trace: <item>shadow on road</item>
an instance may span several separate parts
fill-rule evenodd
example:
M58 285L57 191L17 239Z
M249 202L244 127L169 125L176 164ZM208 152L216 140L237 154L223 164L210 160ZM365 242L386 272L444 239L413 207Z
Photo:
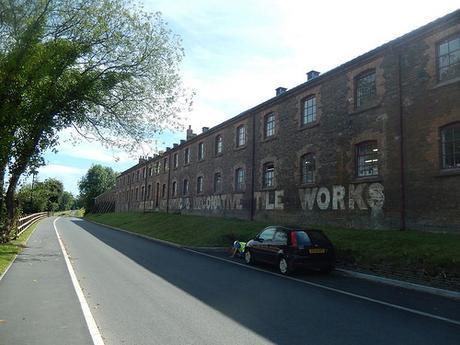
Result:
M301 284L294 281L233 265L217 260L211 260L203 256L176 248L160 244L135 236L105 228L82 220L73 219L75 224L145 268L209 306L270 341L277 344L319 344L340 339L340 344L357 344L367 337L372 344L399 343L416 343L413 334L422 343L427 340L425 332L394 332L404 321L406 329L420 329L420 320L427 324L433 320L416 318L406 312L394 317L395 310L380 308L376 312L376 305L370 304L328 291ZM316 273L305 273L303 277L333 281L336 277L324 277ZM446 325L441 325L438 330L430 329L431 334L444 338ZM376 324L380 325L377 333ZM448 335L446 341L450 344Z

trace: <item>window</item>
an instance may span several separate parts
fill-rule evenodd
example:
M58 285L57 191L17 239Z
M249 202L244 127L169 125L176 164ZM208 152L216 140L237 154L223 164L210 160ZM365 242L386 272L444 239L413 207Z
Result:
M287 241L288 237L286 232L282 230L277 230L273 238L274 243L275 242L279 242L279 244L283 245L287 245Z
M244 169L240 168L237 168L235 172L235 187L237 191L243 191L245 188L245 173Z
M245 145L246 143L246 128L244 125L240 125L242 126L237 127L237 136L236 141L237 147L240 147Z
M368 141L357 145L357 177L373 176L377 176L378 174L379 149L378 149L376 141Z
M441 42L438 46L438 75L439 81L443 81L455 78L460 76L460 35L458 35Z
M311 96L307 98L306 98L303 103L303 108L302 125L306 125L312 123L316 121L316 96Z
M198 160L203 160L204 158L204 143L202 142L201 141L198 145Z
M266 115L264 119L264 132L265 138L271 137L275 135L275 114L273 113L269 113L271 114Z
M186 148L184 152L184 164L189 164L190 162L190 149L188 148Z
M150 199L151 192L152 186L149 184L147 188L147 197L145 198Z
M151 177L153 174L153 168L151 167L149 167L149 176Z
M163 184L162 187L162 198L165 198L166 194L166 184Z
M175 153L173 156L173 167L176 168L178 167L178 153Z
M215 173L214 176L214 193L221 193L222 191L222 178L221 173Z
M376 83L375 70L370 70L372 71L367 71L359 75L356 79L356 91L355 89L356 108L367 106L371 104L375 101L376 93Z
M301 183L306 184L315 182L315 166L316 168L315 159L316 161L315 156L313 153L309 153L304 155L301 157Z
M442 165L442 169L447 169L460 168L460 123L456 123L442 128L441 133L441 153L442 157L441 159Z
M140 172L138 169L136 172L136 181L139 181Z
M263 230L261 234L258 237L258 238L263 240L264 241L270 241L273 239L274 235L276 229L274 228L268 228L264 230Z
M138 201L139 199L139 191L137 186L135 189L135 200Z
M203 193L203 176L199 176L197 179L197 194Z
M172 196L176 196L177 194L177 184L175 180L172 184Z
M274 186L274 164L272 163L266 163L263 167L263 187L265 188L269 188Z
M164 158L163 163L163 170L165 173L168 169L168 162L167 158Z
M141 200L146 200L144 199L145 193L145 188L143 185L141 188Z
M189 183L188 179L184 179L183 184L183 189L182 193L183 195L187 195L189 191Z
M222 154L223 150L223 139L221 135L217 135L215 139L215 155Z

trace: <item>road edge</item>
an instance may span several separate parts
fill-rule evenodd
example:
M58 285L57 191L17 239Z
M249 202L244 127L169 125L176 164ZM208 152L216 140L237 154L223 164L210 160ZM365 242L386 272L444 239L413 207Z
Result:
M373 282L407 289L453 299L460 300L460 292L432 287L389 278L352 271L344 269L336 268L332 273L343 276L348 276L370 281ZM133 235L155 242L178 248L189 250L199 253L202 251L213 251L226 250L226 247L197 247L185 246L163 240L158 239L109 225L90 220L86 218L82 218L88 222ZM230 262L234 261L228 260Z

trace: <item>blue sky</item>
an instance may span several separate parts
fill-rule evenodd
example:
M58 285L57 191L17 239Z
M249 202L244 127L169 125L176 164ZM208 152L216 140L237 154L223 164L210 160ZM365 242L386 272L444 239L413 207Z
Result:
M459 8L458 0L416 1L351 1L249 0L216 1L204 0L142 0L146 9L152 11L160 11L171 29L182 38L186 56L182 64L182 73L185 86L196 91L193 109L184 120L183 126L191 125L194 131L200 133L203 126L211 127L245 110L274 96L275 88L280 86L291 88L306 80L306 72L314 69L323 73L386 42ZM69 131L62 133L58 153L47 152L45 156L47 164L39 170L39 180L54 176L63 182L66 190L78 195L78 181L92 164L103 164L121 172L136 163L136 156L149 153L153 149L161 150L185 137L185 131L175 133L167 132L156 139L156 147L151 148L143 147L138 152L124 153L105 148L96 143L81 142L75 145L66 140L70 135Z

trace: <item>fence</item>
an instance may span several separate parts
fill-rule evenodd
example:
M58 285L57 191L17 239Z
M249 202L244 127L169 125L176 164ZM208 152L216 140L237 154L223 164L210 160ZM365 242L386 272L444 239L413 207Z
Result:
M24 217L19 219L17 225L16 237L21 235L30 225L39 220L48 216L48 212L42 212L40 213L35 213Z

